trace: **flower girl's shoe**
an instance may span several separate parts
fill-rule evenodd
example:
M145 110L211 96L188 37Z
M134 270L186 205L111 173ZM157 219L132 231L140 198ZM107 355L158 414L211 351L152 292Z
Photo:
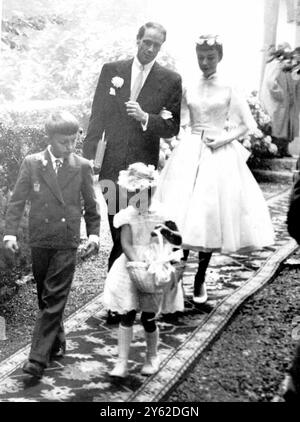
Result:
M128 374L128 361L130 346L133 334L133 327L125 327L120 324L119 327L118 341L119 351L119 356L116 364L113 370L109 374L110 376L115 377L125 378Z
M200 294L196 296L194 294L193 298L193 302L197 304L204 304L208 299L207 291L205 281L201 286Z
M147 347L147 350L145 362L141 370L141 374L144 375L148 375L146 376L152 375L158 372L159 370L160 364L160 360L157 354L157 350L159 337L159 330L157 327L154 332L150 333L145 331L145 335Z

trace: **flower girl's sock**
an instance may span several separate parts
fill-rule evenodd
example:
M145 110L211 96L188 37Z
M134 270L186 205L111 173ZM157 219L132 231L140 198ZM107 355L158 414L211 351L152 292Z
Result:
M132 340L133 334L133 327L125 327L120 324L119 326L118 339L119 356L116 364L113 370L108 374L111 376L125 378L128 374L128 361L130 346Z
M159 339L159 331L158 326L155 331L150 333L145 331L145 336L146 340L147 350L145 362L141 370L141 374L144 375L151 375L156 373L159 369L160 364L160 360L157 354L158 343Z

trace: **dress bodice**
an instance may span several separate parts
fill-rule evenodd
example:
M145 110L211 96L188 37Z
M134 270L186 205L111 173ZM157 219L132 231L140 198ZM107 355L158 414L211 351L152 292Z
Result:
M209 129L224 130L227 119L234 121L238 124L242 122L246 124L249 128L256 126L248 106L245 100L237 95L235 91L230 85L225 83L215 74L208 78L200 77L199 80L186 86L183 93L183 100L182 104L183 116L183 121L189 120L192 133L198 133L202 130Z
M186 90L186 100L190 115L191 126L192 132L196 132L205 128L214 128L223 129L229 112L231 91L229 87L218 84L216 77L215 78L207 79L201 78L197 86L192 90Z
M154 230L155 226L164 221L163 217L159 213L150 211L140 214L134 207L130 206L125 209L120 211L115 217L114 223L115 227L120 227L126 224L130 225L132 234L132 243L140 260L143 260L148 257L149 253L149 247L151 243L151 232Z

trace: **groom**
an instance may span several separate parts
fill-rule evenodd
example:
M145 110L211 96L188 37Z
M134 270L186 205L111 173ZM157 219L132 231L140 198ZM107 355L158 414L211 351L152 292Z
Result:
M113 206L108 200L108 218L113 241L113 247L109 258L108 269L122 252L119 229L113 228L113 217L122 207L119 203L119 190L116 184L120 170L125 170L130 163L141 162L157 166L159 157L159 150L160 138L171 138L179 132L180 122L180 108L182 91L181 82L181 77L176 73L163 67L156 62L156 58L166 38L166 30L160 24L148 22L139 29L137 36L137 53L135 57L129 60L107 63L103 65L94 97L92 106L92 110L87 133L83 146L83 156L94 160L98 143L104 132L107 145L99 177L104 194L104 185L112 181L115 188Z

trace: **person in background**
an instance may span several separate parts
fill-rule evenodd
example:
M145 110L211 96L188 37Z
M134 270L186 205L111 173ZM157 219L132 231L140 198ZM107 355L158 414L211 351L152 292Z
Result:
M278 147L278 157L290 157L288 146L299 133L299 104L297 104L296 95L297 95L295 83L291 77L291 73L283 70L284 63L279 60L274 53L274 46L270 46L269 52L265 68L264 75L260 92L260 99L263 106L271 118L272 132L273 143ZM282 51L283 54L291 52L291 46L287 43L283 43L278 45L277 51Z

